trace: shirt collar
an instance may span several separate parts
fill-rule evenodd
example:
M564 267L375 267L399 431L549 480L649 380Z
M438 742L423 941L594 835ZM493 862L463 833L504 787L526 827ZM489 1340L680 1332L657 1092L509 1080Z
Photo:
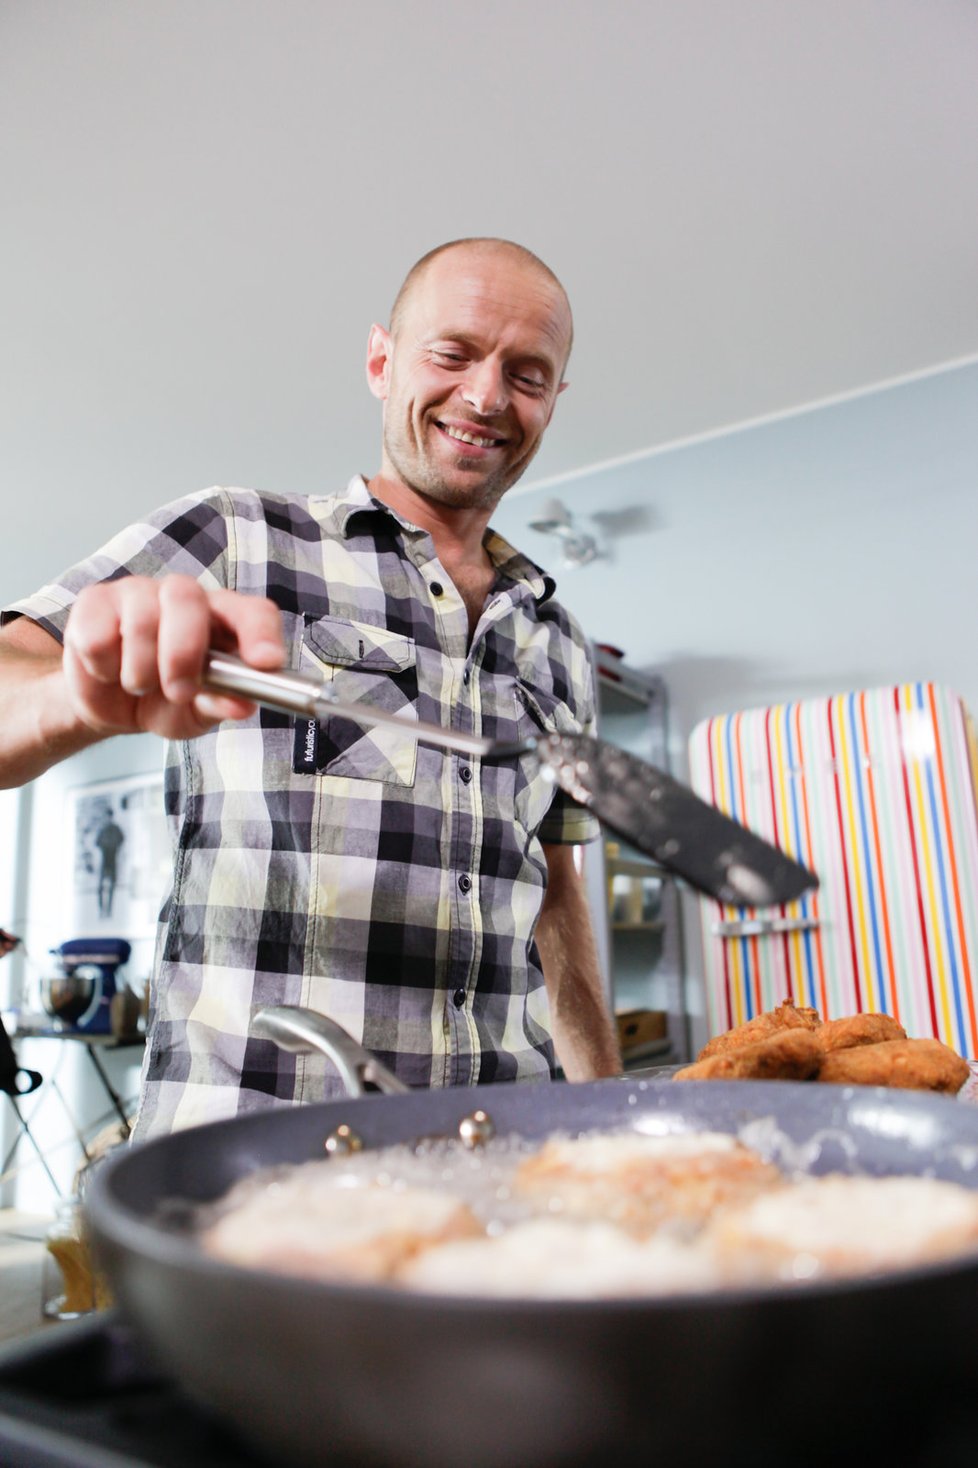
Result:
M533 599L541 604L550 599L555 592L556 584L552 577L522 553L516 549L489 525L483 540L484 546L496 566L498 575L518 584L525 585Z
M348 537L355 527L351 523L355 518L363 515L372 516L378 514L392 518L407 530L416 532L419 528L412 525L384 502L377 499L370 492L366 478L360 473L350 479L344 491L329 498L327 518L337 533L344 538Z
M328 516L339 535L346 539L352 532L355 517L381 515L394 519L407 533L417 535L426 533L383 501L373 496L363 475L357 474L351 478L343 492L332 499ZM556 588L554 579L489 526L486 531L483 543L500 576L514 583L524 585L531 596L541 604L552 597Z

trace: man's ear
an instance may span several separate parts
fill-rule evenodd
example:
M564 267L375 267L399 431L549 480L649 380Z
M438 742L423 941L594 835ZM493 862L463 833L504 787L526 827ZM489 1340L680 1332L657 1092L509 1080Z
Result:
M366 374L369 388L373 395L382 401L388 396L393 347L389 332L378 324L373 324L370 331L366 361Z
M556 406L557 397L569 386L569 382L563 379L559 385L549 412L546 421L545 427L548 427L552 419Z

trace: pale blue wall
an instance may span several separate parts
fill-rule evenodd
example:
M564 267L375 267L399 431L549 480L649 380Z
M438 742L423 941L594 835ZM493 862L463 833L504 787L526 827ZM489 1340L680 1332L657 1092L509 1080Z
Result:
M978 365L970 365L885 390L532 490L514 490L494 517L498 529L557 576L560 596L593 638L620 646L635 667L664 676L671 698L674 756L681 768L688 732L707 714L919 678L948 683L978 712L978 668L975 561L978 556ZM583 529L599 533L608 525L607 558L571 572L562 571L555 541L527 527L543 501L555 494L563 500ZM558 403L558 413L574 411L573 385Z

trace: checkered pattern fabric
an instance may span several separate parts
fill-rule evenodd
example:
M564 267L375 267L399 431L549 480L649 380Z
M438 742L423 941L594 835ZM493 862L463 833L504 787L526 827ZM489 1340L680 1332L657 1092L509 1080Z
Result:
M273 1104L319 1099L341 1090L334 1068L324 1058L290 1056L248 1033L253 1006L270 1003L305 1004L334 1018L412 1087L549 1078L554 1063L542 973L533 937L547 879L543 843L578 843L597 835L595 819L540 776L531 758L484 761L415 743L396 729L364 729L335 717L318 726L265 711L168 750L166 800L175 849L174 884L162 914L137 1137ZM271 597L281 609L291 665L333 681L338 696L508 742L543 730L591 731L594 711L588 643L552 595L553 582L490 529L484 543L498 570L494 588L471 640L465 605L438 561L430 537L373 498L360 477L341 496L305 498L217 488L182 499L121 533L98 553L4 614L25 614L61 639L73 598L86 583L131 574L189 573L204 585Z

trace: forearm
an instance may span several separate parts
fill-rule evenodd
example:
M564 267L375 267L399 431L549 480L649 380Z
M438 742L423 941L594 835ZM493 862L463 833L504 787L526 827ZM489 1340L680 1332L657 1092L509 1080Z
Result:
M52 637L50 653L29 652L5 639L0 645L0 788L10 788L26 784L60 761L103 738L82 723L72 709L62 673L60 648Z
M547 848L550 879L536 934L550 1007L555 1049L567 1080L582 1081L621 1074L622 1065L616 1030L606 997L583 883L573 867L572 848Z

